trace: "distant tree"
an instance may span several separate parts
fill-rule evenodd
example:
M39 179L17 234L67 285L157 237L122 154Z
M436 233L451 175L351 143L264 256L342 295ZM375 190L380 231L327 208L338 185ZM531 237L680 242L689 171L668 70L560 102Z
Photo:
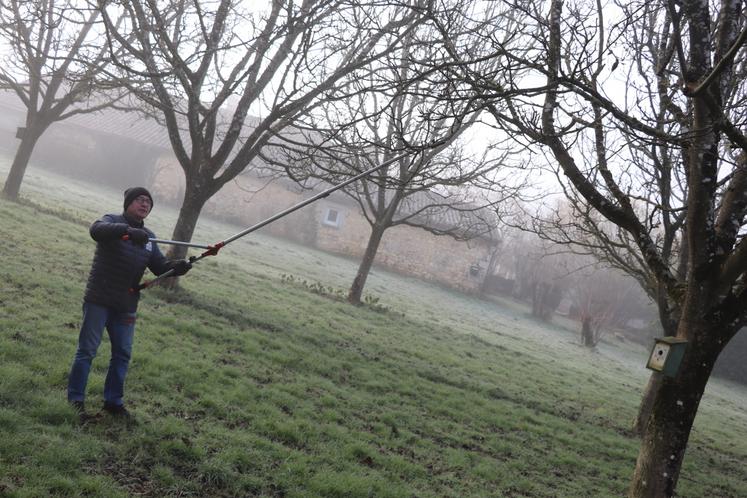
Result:
M550 318L562 299L568 302L568 317L581 321L582 335L588 331L592 331L588 345L596 345L605 331L612 327L625 328L629 321L635 319L649 319L648 296L635 285L636 281L626 273L588 253L585 246L570 242L565 237L559 242L553 239L555 225L544 218L534 218L523 212L513 217L503 217L501 221L502 247L496 270L501 275L514 281L515 297L532 303L533 315L545 319ZM556 209L556 216L563 212L570 214L567 210ZM556 224L559 218L551 218ZM569 232L561 232L567 237Z
M573 190L566 190L564 199L551 208L545 206L526 221L522 228L536 235L543 241L546 252L555 254L556 266L564 268L567 274L559 278L582 324L582 335L585 345L595 346L606 329L614 325L623 327L629 319L646 315L641 305L646 298L655 300L656 296L643 278L629 262L630 244L623 250L620 242L625 240L624 234L613 244L609 234L618 232L618 228L592 209ZM631 290L631 284L640 283L640 290Z
M401 47L341 80L339 98L325 102L318 110L318 121L307 121L308 134L299 148L294 144L278 142L278 147L288 152L282 163L292 177L304 183L311 177L335 183L345 178L338 173L342 168L352 175L399 156L399 160L344 190L355 201L372 228L364 254L348 293L348 302L359 305L367 278L384 235L392 227L406 225L462 240L495 236L496 222L494 211L501 202L517 192L509 186L502 163L503 153L491 158L486 152L468 153L461 139L464 132L480 117L473 101L461 98L436 82L414 78L423 67L422 60L432 61L444 55L434 48L432 27L422 26L407 34ZM315 144L305 156L303 143Z
M545 321L549 322L560 304L563 296L563 290L558 282L539 279L534 282L532 293L532 315Z
M503 237L501 243L501 252L496 263L496 273L513 282L512 293L515 298L526 302L531 305L532 316L549 322L563 300L567 284L566 277L571 270L565 254L567 250L553 245L543 240L530 230L532 221L521 213L514 213L513 216L501 216L501 225Z
M632 292L630 288L636 284L631 279L605 268L601 268L599 264L584 264L565 279L568 297L574 308L578 311L581 324L581 341L584 346L595 347L611 327L625 325L618 322L620 312ZM576 265L581 262L577 258Z
M521 217L519 220L513 219L509 221L501 219L501 245L497 255L493 273L505 282L505 287L516 299L525 300L531 295L531 284L535 279L534 271L542 261L540 241L534 234L515 228L512 224L521 220L527 222L526 218Z
M587 212L591 237L581 241L623 266L657 299L663 330L689 342L678 373L672 379L654 372L641 411L642 442L629 493L631 497L674 497L692 425L706 385L720 352L747 322L747 194L747 139L742 128L747 116L745 4L740 1L622 1L611 4L556 0L513 2L509 8L521 21L509 43L502 28L475 22L472 43L451 47L455 64L447 69L453 77L470 82L505 132L541 147L553 159L568 196L578 199L579 213ZM478 70L487 57L510 61L502 69L514 75L512 82ZM451 22L440 23L448 47ZM617 6L611 27L606 16ZM597 224L602 217L612 229Z
M252 164L255 168L261 163L260 156L270 140L280 134L321 102L333 96L341 79L386 54L401 43L402 37L418 23L421 16L406 3L392 2L363 3L351 0L304 0L300 2L276 0L260 7L251 1L225 0L128 1L104 2L103 14L113 50L123 47L128 54L115 62L128 80L138 76L147 85L130 88L166 125L173 150L185 176L184 198L173 234L175 240L190 241L204 204L226 184ZM176 246L170 250L171 257L183 257L187 248ZM118 28L111 18L123 12L128 20ZM126 37L131 33L134 39L131 43ZM249 110L259 116L251 119Z
M0 4L0 46L2 50L0 73L0 88L14 92L26 108L25 126L18 130L19 145L3 189L3 197L14 200L18 198L21 184L32 153L39 139L52 123L64 120L75 114L97 111L112 104L119 98L119 94L111 89L102 75L109 62L98 11L88 1L64 0L29 1L3 0ZM97 90L108 89L107 95L100 92L92 102L87 101Z

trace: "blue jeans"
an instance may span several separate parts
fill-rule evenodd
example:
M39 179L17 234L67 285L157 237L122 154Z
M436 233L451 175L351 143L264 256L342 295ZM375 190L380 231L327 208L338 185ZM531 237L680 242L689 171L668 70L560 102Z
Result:
M111 357L104 387L104 399L106 403L118 406L123 406L124 384L131 355L136 317L135 313L118 312L105 307L89 303L83 303L83 321L80 332L78 346L69 376L68 391L68 401L85 401L85 391L92 362L96 354L101 341L104 328L107 330L111 344Z

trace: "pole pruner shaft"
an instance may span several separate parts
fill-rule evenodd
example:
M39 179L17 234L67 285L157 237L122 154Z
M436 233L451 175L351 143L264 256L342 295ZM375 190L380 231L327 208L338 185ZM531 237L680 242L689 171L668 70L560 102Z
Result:
M198 256L193 256L189 258L190 263L194 264L206 257L217 255L220 249L232 242L280 219L320 199L327 197L332 193L345 187L356 181L366 177L377 171L382 169L406 157L408 154L402 154L358 174L339 184L333 186L317 194L239 232L232 236L222 241L212 245L208 245L206 250ZM174 270L172 269L151 280L142 283L132 290L134 292L147 288L161 280L173 275Z
M201 244L197 244L189 242L170 240L161 239L153 238L149 238L148 241L150 242L167 244L174 245L199 248L208 249L212 246L209 245ZM130 240L130 236L126 234L120 238L125 241Z

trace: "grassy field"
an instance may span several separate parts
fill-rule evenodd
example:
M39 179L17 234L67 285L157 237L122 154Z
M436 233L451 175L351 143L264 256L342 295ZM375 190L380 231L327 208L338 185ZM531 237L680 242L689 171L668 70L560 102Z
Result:
M520 305L485 301L375 269L366 290L373 305L352 307L338 298L355 275L356 263L258 234L240 240L193 268L180 291L146 290L141 303L135 346L127 388L127 402L136 419L130 424L104 415L82 425L65 400L66 377L76 345L82 293L94 247L86 226L102 213L121 211L121 192L61 179L32 168L26 177L21 205L0 201L0 497L50 496L499 497L622 497L634 466L638 445L629 432L647 376L645 349L611 339L593 352L581 347L573 325L534 322ZM747 388L713 378L703 399L684 464L678 492L681 497L747 497ZM92 370L87 401L92 413L99 409L108 356L106 339ZM240 227L202 220L194 241L214 242L240 231ZM149 226L167 239L177 213L157 201ZM0 164L0 178L5 178L8 164Z

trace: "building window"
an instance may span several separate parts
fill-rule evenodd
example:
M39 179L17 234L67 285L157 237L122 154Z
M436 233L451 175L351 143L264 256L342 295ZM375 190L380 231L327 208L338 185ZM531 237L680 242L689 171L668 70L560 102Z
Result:
M479 263L475 263L470 266L470 268L469 272L471 277L478 277L480 274L482 270L481 265L480 267Z
M341 213L337 209L331 208L326 208L324 213L323 222L324 225L334 227L339 227L341 220Z

